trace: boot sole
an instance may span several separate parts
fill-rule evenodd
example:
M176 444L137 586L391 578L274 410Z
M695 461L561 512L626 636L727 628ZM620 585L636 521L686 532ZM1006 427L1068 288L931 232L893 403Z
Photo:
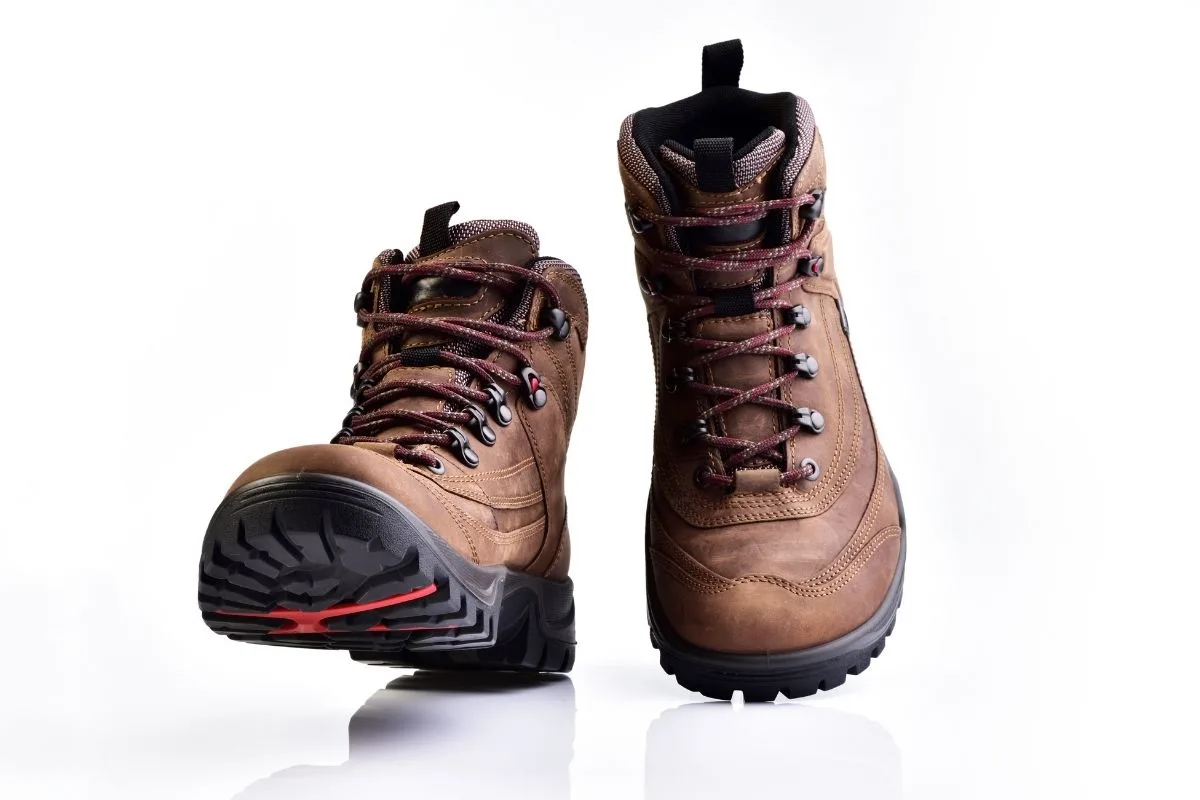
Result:
M305 473L274 476L248 484L230 495L216 510L205 535L199 573L199 606L211 630L237 641L302 648L346 650L355 661L399 667L569 672L575 653L573 586L570 581L551 581L500 566L481 566L466 560L404 505L364 483L337 476Z
M906 522L898 485L893 472L902 534L898 568L880 608L861 626L831 642L800 650L766 654L732 654L698 648L684 641L671 630L657 602L651 567L647 562L648 612L652 645L660 652L660 663L664 671L685 688L710 698L729 701L736 691L742 691L745 702L772 702L781 694L790 699L805 697L843 685L848 675L859 675L883 652L886 638L892 633L902 598L906 547Z

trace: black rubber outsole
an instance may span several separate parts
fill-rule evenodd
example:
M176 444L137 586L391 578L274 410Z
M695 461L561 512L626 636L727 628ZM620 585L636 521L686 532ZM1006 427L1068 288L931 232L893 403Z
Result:
M235 640L280 646L348 651L355 660L384 666L567 672L573 665L575 648L573 588L570 581L553 582L499 566L481 567L463 558L406 507L366 484L336 476L313 474L278 475L249 484L230 495L215 512L205 537L199 573L199 602L205 622L214 631Z
M652 645L659 651L661 667L683 687L713 699L729 701L739 690L746 702L772 702L781 694L790 700L805 697L841 686L849 676L861 674L882 653L888 636L892 633L902 598L906 544L906 522L898 484L892 475L899 507L901 538L899 566L880 608L861 626L834 641L803 650L768 654L731 654L702 649L685 642L671 629L658 605L651 566L646 562L648 615Z

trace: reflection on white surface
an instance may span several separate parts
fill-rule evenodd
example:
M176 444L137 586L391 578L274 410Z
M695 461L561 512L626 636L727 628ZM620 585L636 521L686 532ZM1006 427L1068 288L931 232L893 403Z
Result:
M489 675L420 672L395 680L369 698L349 721L349 759L337 766L294 766L256 782L236 796L235 800L290 800L350 796L341 793L384 790L399 796L431 796L453 786L455 796L468 796L477 792L500 798L564 798L570 795L569 770L575 731L575 701L572 681L564 676Z
M297 765L260 779L235 795L234 800L298 800L349 796L353 793L386 790L407 796L443 793L451 785L456 797L479 793L501 798L590 798L637 792L613 773L570 777L576 730L575 686L564 676L480 675L421 672L397 679L372 695L350 719L348 759L334 766ZM900 750L886 728L857 714L797 704L748 705L699 702L668 709L648 723L644 741L644 800L700 799L785 793L877 800L898 800L902 795Z
M724 703L692 703L666 711L651 724L646 737L645 800L653 800L785 796L837 797L850 799L898 800L902 795L900 750L884 726L852 713L790 704L757 704L740 707Z

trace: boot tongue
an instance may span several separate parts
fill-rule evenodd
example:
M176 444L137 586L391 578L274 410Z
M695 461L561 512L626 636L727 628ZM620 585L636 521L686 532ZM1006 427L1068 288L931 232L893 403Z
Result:
M687 214L703 208L768 199L768 176L779 161L785 149L785 134L777 128L770 127L736 150L733 138L703 138L694 140L690 148L670 139L662 144L658 154L673 182L681 209L677 213ZM678 240L684 252L712 256L762 246L767 223L763 220L744 225L682 229ZM749 389L770 381L774 376L769 360L757 355L745 355L719 360L710 366L713 382L730 388ZM778 414L772 409L747 403L723 414L722 424L726 434L756 441L770 437L779 430ZM769 331L773 325L768 315L735 313L731 316L719 316L702 321L696 333L705 338L734 341ZM718 298L746 291L736 287L757 286L764 277L763 269L740 272L694 272L697 288ZM771 465L764 459L754 459L745 465L750 468Z
M761 179L778 161L784 150L786 137L782 131L769 125L759 134L739 147L732 137L718 138L697 138L689 146L670 138L660 146L659 156L675 176L677 188L708 193L734 193Z
M406 260L423 264L475 261L522 266L538 256L539 242L535 229L524 223L511 220L476 220L447 227L441 234L430 236L428 226L423 233L421 244L408 253ZM393 288L392 307L414 315L484 319L500 318L517 299L512 291L478 284L471 281L437 276L421 276ZM443 337L433 333L417 332L405 338L402 348L425 346L443 341Z
M473 260L522 266L538 255L539 239L533 228L525 223L511 220L476 220L447 227L444 232L430 235L427 226L420 244L408 253L406 260L421 263L434 263ZM457 316L485 316L486 309L477 308L467 312L460 304L441 302L453 298L470 298L479 293L479 285L472 282L435 276L426 276L414 280L405 286L405 310L414 314L429 313L432 305L438 315Z
M740 146L731 138L697 138L689 146L674 140L667 140L659 147L659 156L672 180L683 214L708 207L761 200L767 197L767 176L778 162L784 151L786 138L781 130L769 126L758 135ZM680 233L682 247L689 252L704 255L741 250L760 246L765 232L765 220L736 226L695 228ZM745 272L700 274L697 279L700 286L714 288L742 285L754 279L760 271L749 270Z

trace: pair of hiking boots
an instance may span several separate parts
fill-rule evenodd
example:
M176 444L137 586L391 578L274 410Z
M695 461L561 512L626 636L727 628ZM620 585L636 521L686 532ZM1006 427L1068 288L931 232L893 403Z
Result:
M646 516L646 570L649 625L664 669L687 688L724 700L740 689L748 701L803 696L839 685L881 652L900 603L905 547L904 520L896 482L877 440L855 365L824 212L826 178L822 144L808 103L791 93L761 94L739 88L742 46L735 40L703 48L703 91L676 103L631 114L621 126L618 151L639 280L647 310L658 385L652 481ZM374 262L353 302L364 337L351 388L353 404L333 442L282 450L254 463L236 479L209 524L201 558L199 601L208 626L232 639L277 645L348 650L355 660L398 667L570 671L575 651L574 607L563 475L569 435L575 421L589 332L587 304L579 274L562 260L540 255L537 233L524 223L499 219L450 224L457 202L427 210L419 245L411 251L385 250Z

